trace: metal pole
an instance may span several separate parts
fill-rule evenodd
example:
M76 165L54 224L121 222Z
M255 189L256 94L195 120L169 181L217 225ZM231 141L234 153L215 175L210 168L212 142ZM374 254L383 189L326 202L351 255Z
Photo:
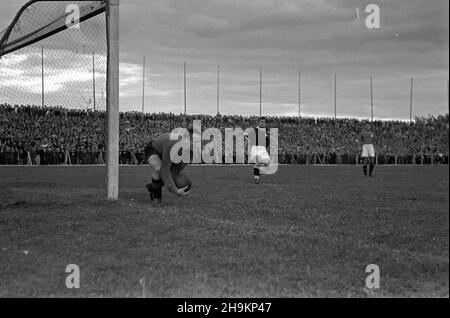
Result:
M41 85L42 85L41 89L41 93L42 107L45 107L45 97L44 80L44 48L42 45L41 50Z
M143 56L143 71L142 88L142 113L144 113L145 109L145 65L145 56Z
M371 120L373 123L373 78L371 75L371 85L370 83L371 91Z
M413 106L413 77L411 77L411 82L410 99L410 122L412 122Z
M261 118L262 115L262 69L260 69L260 108L259 112Z
M93 106L94 112L96 109L96 92L95 71L95 52L93 52L92 60L93 70Z
M335 74L334 79L334 117L336 120L337 116L337 74Z
M107 163L106 167L107 171L106 177L107 187L107 198L110 200L117 200L119 191L119 167L118 163L119 155L119 0L107 0L106 10L107 32L107 63L108 67L107 72Z
M184 112L185 116L187 112L187 97L186 80L186 61L184 64Z
M220 91L219 86L220 88L220 66L218 66L217 71L217 114L221 113L220 112L219 105Z
M299 109L298 110L299 114L299 118L301 118L301 72L299 72L299 88L298 105Z

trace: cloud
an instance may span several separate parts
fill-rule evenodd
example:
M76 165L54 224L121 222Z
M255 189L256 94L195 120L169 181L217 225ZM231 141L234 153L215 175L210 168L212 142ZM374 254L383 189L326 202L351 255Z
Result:
M333 74L338 73L338 114L357 117L368 116L369 78L373 75L375 82L375 107L377 116L400 119L409 117L409 84L411 75L416 78L415 114L442 113L447 111L448 47L448 0L400 0L262 0L129 0L121 2L121 78L121 110L139 110L141 106L142 56L146 55L146 110L151 111L164 111L181 112L183 108L183 63L187 62L188 112L213 114L216 110L217 65L221 66L220 108L223 113L255 114L259 112L259 69L263 68L263 113L268 114L292 114L298 110L298 71L302 70L302 111L309 114L329 116L333 114L334 94ZM381 28L375 30L364 27L365 7L370 3L377 3L381 10ZM2 3L0 7L0 20L3 24L7 11L12 18L14 5ZM77 36L92 36L92 30L101 31L100 22L94 27L87 24L84 33ZM86 53L91 50L89 41L84 40ZM73 36L73 45L83 41ZM355 13L358 7L360 15L359 21ZM68 44L58 41L60 47Z

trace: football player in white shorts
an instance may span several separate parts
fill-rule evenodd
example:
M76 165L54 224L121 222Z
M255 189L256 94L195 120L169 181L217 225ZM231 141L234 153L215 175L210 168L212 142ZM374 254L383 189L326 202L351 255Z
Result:
M253 171L254 182L258 184L261 183L261 176L262 168L270 166L271 161L270 156L267 150L270 140L270 136L267 132L266 123L264 119L260 119L258 125L255 130L256 140L255 145L252 145L250 150L249 161L255 163ZM249 142L247 135L246 137L247 142Z
M363 165L363 169L364 175L367 175L367 166L369 162L369 176L372 177L375 164L375 152L373 142L374 144L374 139L375 137L370 124L367 124L366 126L361 133L361 139L363 146L362 151Z

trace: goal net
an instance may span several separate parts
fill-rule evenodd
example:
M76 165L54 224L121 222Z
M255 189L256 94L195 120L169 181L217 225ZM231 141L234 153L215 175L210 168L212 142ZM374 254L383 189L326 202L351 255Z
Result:
M27 3L21 8L11 22L0 34L0 104L57 107L62 107L72 109L91 109L106 110L106 71L107 65L106 26L105 11L106 1L38 1L34 0Z
M119 0L87 1L59 1L31 0L22 7L12 19L10 24L0 32L0 107L35 107L60 107L72 109L92 109L106 110L106 186L108 199L115 201L118 197L118 160L119 138Z

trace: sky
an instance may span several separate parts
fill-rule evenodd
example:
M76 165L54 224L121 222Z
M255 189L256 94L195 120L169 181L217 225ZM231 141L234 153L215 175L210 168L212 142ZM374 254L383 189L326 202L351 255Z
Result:
M449 0L245 0L121 0L120 9L120 111L140 111L142 107L143 55L146 61L145 84L145 112L184 112L184 64L186 62L187 112L193 114L215 114L217 110L217 72L220 65L219 112L225 114L259 115L260 102L260 70L262 70L262 115L297 116L299 112L299 72L301 72L300 109L302 116L325 117L334 116L335 91L334 80L336 73L336 111L338 117L367 118L371 116L370 78L373 78L374 117L382 119L409 119L411 78L413 76L413 116L424 116L448 113L449 25ZM90 39L102 36L102 16L80 25L80 29L48 39L45 58L45 78L46 103L67 105L67 107L92 107L92 50L96 67L96 104L101 108L104 103L104 55ZM3 94L8 101L31 98L40 102L40 50L35 46L8 55L0 61L0 103ZM0 0L0 29L4 29L10 22L24 1ZM376 3L380 9L380 27L369 29L366 24L366 6Z

